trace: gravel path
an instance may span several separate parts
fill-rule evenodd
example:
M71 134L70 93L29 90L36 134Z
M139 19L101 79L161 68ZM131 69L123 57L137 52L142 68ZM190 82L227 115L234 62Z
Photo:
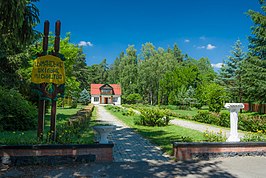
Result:
M188 128L202 132L205 132L206 130L215 132L215 133L220 132L221 129L222 131L223 133L227 135L225 136L228 138L230 134L230 129L218 127L213 126L205 124L197 123L190 121L183 120L179 119L173 119L175 120L171 120L170 123L176 125L183 127ZM239 132L238 133L240 138L244 136L244 134Z
M158 162L159 161L163 162L171 160L166 156L168 155L163 155L163 153L159 148L152 144L147 140L142 137L138 134L134 132L134 130L130 128L117 119L116 118L116 117L107 112L104 107L100 105L96 105L98 115L97 120L110 123L114 125L116 125L116 130L111 133L109 138L114 144L114 154L113 152L115 162L125 162L150 161L154 161Z

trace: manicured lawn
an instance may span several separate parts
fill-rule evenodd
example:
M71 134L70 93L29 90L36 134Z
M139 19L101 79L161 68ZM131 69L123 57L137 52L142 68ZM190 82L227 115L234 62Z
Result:
M46 114L45 119L44 134L44 138L41 142L37 140L37 130L25 131L11 131L13 132L4 131L0 133L0 144L2 145L29 144L33 144L48 143L48 136L47 136L50 129L50 112L49 110L49 114ZM79 106L76 108L57 108L57 116L56 123L57 127L59 127L63 125L67 122L70 117L77 113L83 106ZM81 142L92 143L93 141L93 132L90 126L88 129L84 130L81 137L77 138L77 142ZM92 121L95 117L95 112L93 112Z
M114 112L110 110L107 111L109 112L118 118L130 127L133 128L144 137L148 139L153 143L159 146L166 152L169 154L172 154L172 143L175 141L193 141L198 142L204 140L204 138L203 133L193 130L181 127L175 125L171 125L162 127L155 127L143 126L135 125L134 122L134 116L126 116L119 112Z

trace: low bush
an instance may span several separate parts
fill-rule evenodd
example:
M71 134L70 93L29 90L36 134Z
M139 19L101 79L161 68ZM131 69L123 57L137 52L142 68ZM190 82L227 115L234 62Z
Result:
M0 130L11 131L23 131L36 129L37 125L37 108L29 102L22 97L22 95L15 90L12 89L10 90L0 87Z
M221 129L219 132L215 133L216 132L206 130L203 134L205 139L204 141L209 142L225 142L226 140L226 136L222 131Z
M164 126L168 125L170 120L169 113L171 111L167 110L163 110L158 108L144 108L140 109L140 118L137 123L136 121L135 124L147 126Z
M71 117L68 122L63 125L60 125L57 129L57 135L56 142L62 144L73 143L73 140L75 140L79 143L82 143L83 141L83 139L81 139L84 131L89 128L90 122L90 118L92 114L94 107L94 105L92 104L87 105L89 106L83 107L85 108L77 112L77 114ZM89 142L87 141L89 140L85 141L84 142ZM49 134L48 137L46 138L49 138Z
M198 114L193 117L192 116L192 120L194 120L200 122L206 123L208 124L212 124L219 125L219 119L217 114L215 113L214 113L207 111L198 111Z
M241 138L241 142L264 142L266 141L266 137L265 134L264 134L260 131L256 133L251 133L245 134L243 138Z
M213 113L214 112L204 111L199 111L196 115L192 117L192 120L204 123L213 124L218 126L229 127L230 127L230 116L229 112ZM266 117L264 116L254 115L256 116L241 114L239 114L238 127L240 130L247 131L255 132L259 130L263 131L261 132L266 132Z

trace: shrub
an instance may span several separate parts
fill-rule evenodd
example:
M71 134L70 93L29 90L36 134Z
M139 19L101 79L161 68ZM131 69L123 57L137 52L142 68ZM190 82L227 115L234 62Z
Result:
M264 116L251 116L243 115L239 115L239 128L242 130L248 131L255 132L259 130L261 130L266 131L266 117Z
M139 122L135 123L137 124L147 126L165 126L169 124L170 119L169 114L169 110L162 110L158 108L142 108L141 110L140 108L140 113L141 113Z
M89 106L83 107L85 108L81 110L76 113L76 115L72 116L69 120L69 121L64 124L59 126L57 129L57 135L56 142L61 144L72 143L75 141L80 142L78 143L86 142L84 143L89 142L81 139L82 137L83 132L87 130L88 129L90 124L90 120L94 107L94 105L92 104L87 105ZM49 138L49 134L48 137L46 138Z
M73 99L71 103L71 108L77 108L78 103L76 99Z
M209 105L209 110L213 112L220 112L223 107L223 104L226 97L226 93L224 88L221 86L217 84L213 83L213 84L208 85L206 89L207 93L206 95L207 101L208 107Z
M22 131L36 129L37 123L37 108L34 106L29 102L22 97L21 94L14 90L15 89L8 90L2 87L0 87L0 123L1 127L0 130L13 131Z
M127 103L132 104L140 103L142 100L142 99L141 95L137 93L135 93L127 95L127 97L125 99Z
M220 131L216 133L212 131L211 132L207 130L202 134L204 134L205 140L205 141L210 142L225 142L226 140L226 135L224 134L223 133L221 129Z
M211 124L219 125L219 119L217 114L209 112L210 111L200 111L196 114L198 115L193 116L192 119L193 120L200 122Z
M228 127L230 127L230 113L228 112L222 112L220 115L220 117L219 126Z
M240 130L247 131L255 132L259 130L261 130L264 132L266 132L266 117L264 116L260 116L254 115L256 116L250 116L243 114L239 114L238 121L238 127ZM222 112L221 114L205 111L200 111L196 114L198 115L193 116L192 119L193 120L204 123L212 124L225 127L230 127L230 116L229 112Z
M263 133L259 131L258 133L253 133L245 134L243 138L241 138L241 142L265 142L266 140L265 136L266 137Z

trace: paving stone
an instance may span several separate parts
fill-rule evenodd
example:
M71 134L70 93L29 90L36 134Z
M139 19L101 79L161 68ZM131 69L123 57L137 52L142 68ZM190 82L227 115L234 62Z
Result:
M114 157L114 161L117 162L134 162L146 160L149 161L153 160L162 161L169 161L169 158L163 155L163 153L159 148L152 144L141 136L135 132L130 128L120 121L114 116L107 112L103 106L99 105L97 105L98 112L98 116L97 120L110 123L116 125L116 130L111 133L109 137L110 139L114 144L115 145L113 151Z

